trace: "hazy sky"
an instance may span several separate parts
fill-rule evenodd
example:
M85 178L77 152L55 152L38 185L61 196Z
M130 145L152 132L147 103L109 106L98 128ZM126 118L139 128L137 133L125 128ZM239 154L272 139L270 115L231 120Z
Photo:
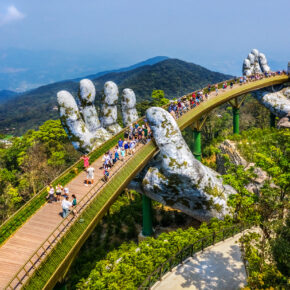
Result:
M290 61L290 0L245 0L241 1L225 0L89 0L0 0L0 50L14 48L37 51L50 50L87 55L99 58L105 57L109 67L129 65L157 55L161 55L178 58L206 66L206 67L224 72L236 74L240 73L242 62L252 48L256 48L265 53L273 63L280 64ZM96 72L100 70L96 66Z

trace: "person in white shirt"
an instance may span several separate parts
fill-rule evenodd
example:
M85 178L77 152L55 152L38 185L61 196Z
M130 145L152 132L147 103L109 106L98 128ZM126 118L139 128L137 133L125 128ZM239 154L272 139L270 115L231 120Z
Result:
M66 218L69 213L70 208L72 205L73 204L69 201L69 197L67 195L64 200L63 198L62 205L63 212L62 214L63 218Z
M64 197L68 197L69 195L69 189L70 188L66 187L64 189Z
M87 169L87 180L86 184L90 183L89 182L90 180L92 185L94 181L94 173L95 169L91 166Z

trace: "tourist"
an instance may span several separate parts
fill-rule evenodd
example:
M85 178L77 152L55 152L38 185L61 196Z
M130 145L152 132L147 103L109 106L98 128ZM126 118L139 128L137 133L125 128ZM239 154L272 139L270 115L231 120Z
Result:
M84 169L86 170L89 166L89 157L86 155L83 156L79 159L82 159L84 162Z
M56 200L59 201L60 201L61 193L62 195L63 188L59 183L56 187Z
M124 161L126 153L125 149L123 148L125 147L122 147L120 153L121 151L121 157L122 159L120 160Z
M216 84L215 87L216 97L218 94L218 84Z
M119 156L118 147L116 147L115 150L114 156L115 154L113 162L115 163L119 160L120 160Z
M124 139L127 140L128 140L129 136L129 132L127 129L124 133Z
M241 76L239 81L241 86L243 83L243 77L242 78Z
M109 178L109 173L108 169L104 169L104 181L107 182Z
M69 213L69 210L72 205L73 204L69 201L69 197L67 196L63 199L62 203L62 207L63 211L62 216L64 218L66 218Z
M211 90L211 85L209 83L208 88L208 94L210 94Z
M64 187L63 192L64 190L64 192L63 196L66 197L70 196L69 195L69 188L68 187Z
M123 140L120 138L118 142L118 144L119 148L123 147Z
M232 90L233 86L233 81L231 81L230 83L230 87Z
M130 142L130 154L133 155L135 151L136 141L132 140L134 141Z
M129 146L130 142L124 142L124 147L126 154L127 156L128 154Z
M91 165L87 170L87 175L86 184L88 185L90 181L90 184L93 184L94 182L94 174L95 170Z
M73 207L72 212L75 216L76 214L76 210L75 209L77 204L77 200L75 195L73 193L72 195L72 199L73 197L72 204L72 209Z
M143 130L144 134L144 138L146 142L146 140L148 135L148 130L146 126L145 126ZM170 111L173 112L174 115L174 111ZM175 116L174 117L175 119Z
M49 203L50 203L55 200L55 196L54 195L55 191L53 186L52 185L51 183L48 188L49 198Z

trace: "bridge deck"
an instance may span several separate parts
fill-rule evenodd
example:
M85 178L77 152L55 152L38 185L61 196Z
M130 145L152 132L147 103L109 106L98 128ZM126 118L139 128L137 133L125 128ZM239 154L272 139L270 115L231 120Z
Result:
M61 202L54 202L52 203L47 203L43 206L0 248L0 285L1 290L19 270L36 250L51 234L62 220L61 214L62 212ZM70 195L75 194L78 201L87 194L92 187L92 185L86 186L84 184L86 173L82 172L66 186L70 189ZM103 172L100 168L102 165L102 156L91 165L95 168L95 186L94 190L98 191L98 189L105 183L101 180L103 176ZM111 175L119 168L115 165L110 172ZM127 156L124 162L125 162L130 158ZM119 161L120 164L123 161Z
M55 202L51 204L46 204L39 209L35 214L0 247L0 289L6 288L4 287L26 263L39 247L52 233L59 234L60 230L55 231L62 219L60 215L61 211L61 204ZM220 104L226 102L231 98L238 95L261 87L265 87L270 84L276 84L284 82L288 80L288 76L277 76L265 80L257 81L241 86L235 85L233 89L219 90L219 95L215 97L215 92L212 92L208 101L204 102L199 106L190 111L177 121L182 130L193 121L198 118L204 113L210 110ZM75 194L78 200L87 195L93 186L94 195L98 195L100 188L103 187L103 182L99 180L102 178L102 171L99 169L102 164L101 157L92 164L95 169L95 185L86 187L83 183L85 176L84 172L81 173L67 185L70 190L70 194ZM119 168L123 164L120 160L118 165L114 166L110 174L117 172ZM145 153L149 156L156 148L153 147ZM127 157L125 163L126 165L131 157ZM15 281L12 284L13 288L17 282ZM24 269L23 271L20 276L25 274ZM33 257L31 262L36 262ZM37 254L42 255L41 251ZM63 230L67 230L66 226Z

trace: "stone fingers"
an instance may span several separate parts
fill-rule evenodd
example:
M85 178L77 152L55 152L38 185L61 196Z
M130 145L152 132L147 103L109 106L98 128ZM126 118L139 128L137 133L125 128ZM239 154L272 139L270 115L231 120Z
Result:
M257 49L253 49L248 55L246 59L244 60L243 65L243 74L247 76L249 76L253 74L260 73L270 72L270 68L268 65L266 57L263 53L260 53Z
M59 107L60 119L63 126L74 147L78 150L85 153L90 152L93 146L93 135L87 128L81 116L80 112L73 96L68 92L63 90L57 93L57 98Z
M138 114L136 108L136 97L134 91L131 89L126 88L126 89L123 90L122 98L121 102L122 112L123 123L125 127L126 127L135 122L138 120Z
M82 79L80 82L79 98L81 103L82 109L82 115L88 129L91 133L93 133L98 129L101 127L101 126L96 109L94 104L96 92L95 87L91 80L87 79Z
M105 83L104 88L104 96L102 102L101 109L102 115L101 120L102 126L112 134L116 134L122 130L121 126L117 123L117 113L118 93L118 89L117 85L113 82L109 81Z

